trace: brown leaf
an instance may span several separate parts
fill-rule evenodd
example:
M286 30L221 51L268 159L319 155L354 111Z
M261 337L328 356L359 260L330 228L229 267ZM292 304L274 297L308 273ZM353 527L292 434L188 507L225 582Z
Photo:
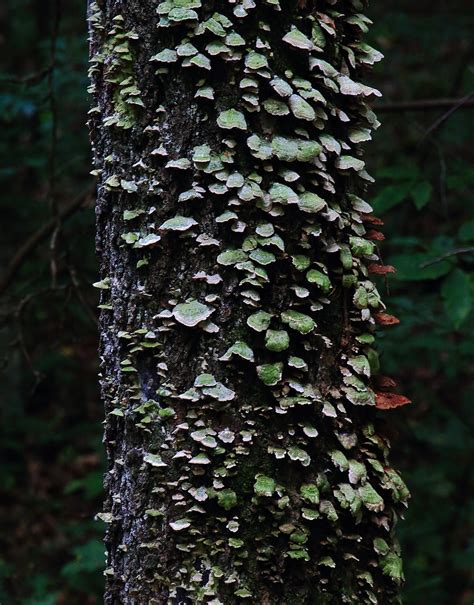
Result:
M336 27L335 21L328 15L324 13L320 12L317 13L319 20L326 24L335 29Z
M366 234L366 238L373 241L381 241L385 240L385 236L382 232L372 229L370 229Z
M396 273L396 268L390 265L384 265L377 263L372 263L368 265L368 270L370 274L384 275L388 273Z
M379 409L390 409L395 408L411 403L411 400L404 396L394 393L386 393L376 393L376 407Z
M400 320L396 317L392 315L382 312L378 312L374 314L375 321L380 325L395 325L400 323Z
M395 388L397 385L396 381L390 377L382 375L380 375L375 377L375 381L378 388L382 389Z
M373 225L380 226L384 225L384 221L381 219L372 215L364 215L363 221L369 223Z

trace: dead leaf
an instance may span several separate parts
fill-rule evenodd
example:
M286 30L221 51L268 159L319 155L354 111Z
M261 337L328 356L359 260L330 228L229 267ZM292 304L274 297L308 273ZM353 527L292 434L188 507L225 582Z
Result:
M381 275L385 275L388 273L396 273L396 268L390 265L384 265L377 263L372 263L368 265L368 269L369 273L374 274Z
M386 393L376 393L376 407L379 409L390 409L399 407L413 402L405 396L394 393L384 392Z
M363 220L363 222L370 223L373 225L380 226L384 225L384 221L381 219L372 215L364 215Z
M386 239L384 234L382 232L372 229L370 229L366 234L366 238L373 241L382 241Z
M380 376L376 376L375 381L378 388L382 389L395 388L397 385L396 381L390 377L382 375L378 375Z
M380 325L395 325L400 323L400 320L396 317L392 315L383 312L379 312L374 314L375 321Z

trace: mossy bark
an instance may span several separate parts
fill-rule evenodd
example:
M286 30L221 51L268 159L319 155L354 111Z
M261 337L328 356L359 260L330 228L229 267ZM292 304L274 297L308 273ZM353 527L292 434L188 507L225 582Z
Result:
M103 0L89 5L93 107L89 123L98 179L97 214L97 248L101 263L101 382L106 411L105 440L108 456L104 520L108 523L105 603L133 605L180 603L336 604L397 603L402 574L393 529L408 496L404 484L387 462L388 442L374 429L377 381L381 389L388 381L376 377L378 363L373 343L376 321L384 307L368 271L382 272L373 241L378 239L370 206L360 198L369 177L362 162L360 145L378 123L364 100L378 92L357 82L360 71L380 57L360 40L367 26L360 0L297 1Z

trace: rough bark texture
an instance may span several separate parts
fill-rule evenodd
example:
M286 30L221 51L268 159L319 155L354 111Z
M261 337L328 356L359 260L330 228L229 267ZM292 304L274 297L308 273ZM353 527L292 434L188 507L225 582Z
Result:
M373 243L382 236L374 229L370 206L360 198L368 179L359 147L378 123L364 100L378 92L357 82L360 70L381 57L360 40L367 27L361 0L166 0L102 0L89 6L92 92L96 101L89 120L98 177L97 244L102 270L101 290L102 386L106 408L105 439L109 463L105 512L108 557L106 603L134 605L180 603L332 604L397 603L402 574L393 528L408 495L403 482L386 461L388 443L374 428L375 408L401 403L402 397L381 392L390 382L378 377L378 357L373 347L375 322L390 323L369 272L384 273Z

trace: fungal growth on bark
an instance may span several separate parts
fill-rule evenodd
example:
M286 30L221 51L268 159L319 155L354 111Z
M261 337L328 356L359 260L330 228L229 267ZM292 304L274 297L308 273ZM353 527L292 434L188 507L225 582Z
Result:
M101 385L106 408L105 439L108 454L107 499L101 518L107 522L106 604L341 604L395 604L403 577L399 549L392 532L409 496L404 483L387 461L388 441L378 430L375 410L405 403L404 398L389 392L394 382L380 375L375 340L376 325L389 317L371 275L390 272L379 260L377 245L381 235L364 193L370 177L361 158L363 146L379 123L367 103L381 93L359 81L381 54L362 41L369 24L363 0L102 0L90 3L91 89L96 105L90 110L90 128L98 179L97 246L101 262Z

